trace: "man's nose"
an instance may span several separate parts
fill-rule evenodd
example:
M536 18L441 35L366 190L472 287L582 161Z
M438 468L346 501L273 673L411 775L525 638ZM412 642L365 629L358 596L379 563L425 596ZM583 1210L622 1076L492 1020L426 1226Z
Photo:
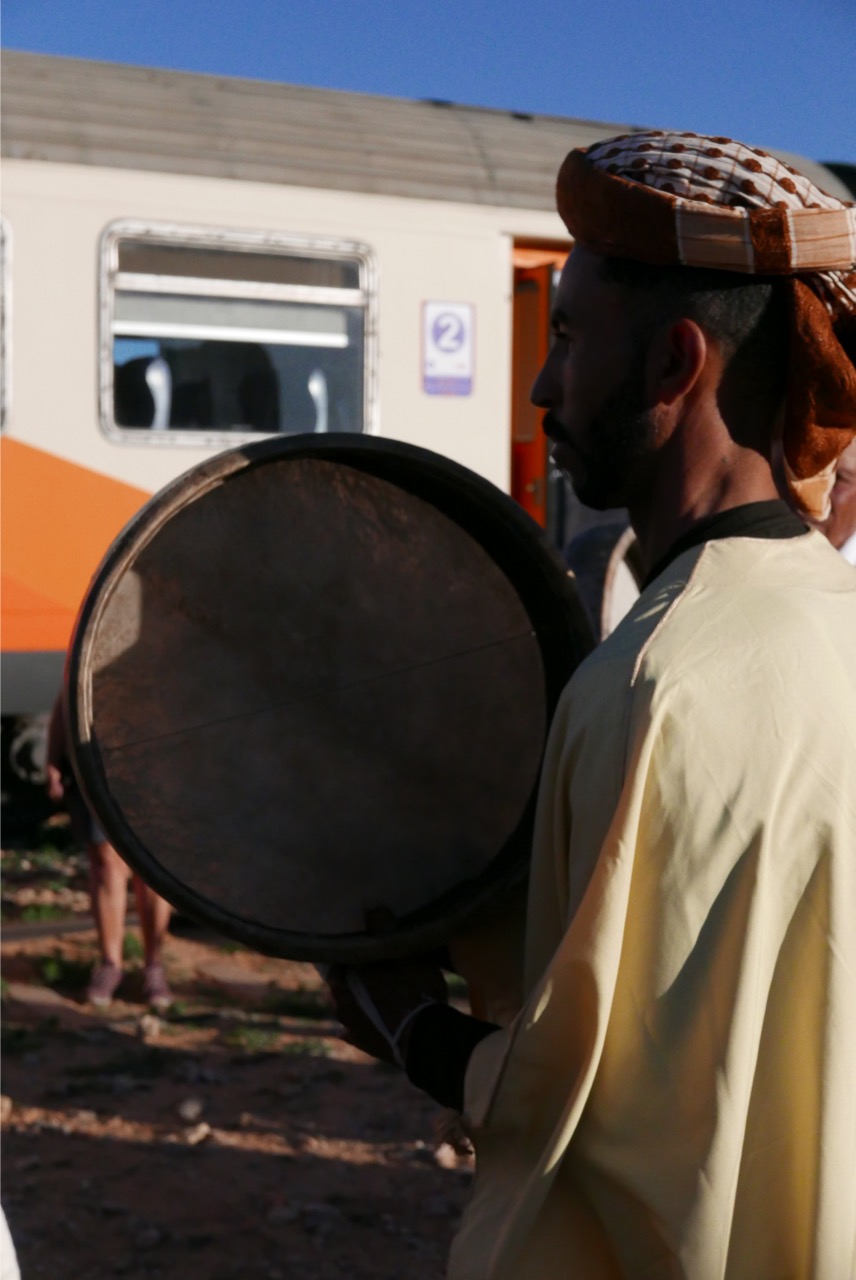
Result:
M530 401L538 408L549 409L554 404L553 393L553 380L550 375L551 352L549 353L534 382L530 394Z

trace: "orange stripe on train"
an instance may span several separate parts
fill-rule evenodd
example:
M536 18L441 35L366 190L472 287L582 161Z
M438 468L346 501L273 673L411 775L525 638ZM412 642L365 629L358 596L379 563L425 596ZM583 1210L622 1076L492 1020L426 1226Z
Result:
M6 652L66 649L78 607L94 572L112 540L149 497L148 493L7 437L0 442L2 460L0 532L2 539L2 647Z

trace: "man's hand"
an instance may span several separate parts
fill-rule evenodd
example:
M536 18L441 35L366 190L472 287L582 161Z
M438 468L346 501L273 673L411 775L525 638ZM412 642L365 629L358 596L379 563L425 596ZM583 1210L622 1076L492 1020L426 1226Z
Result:
M448 994L442 970L435 964L419 958L356 966L333 966L325 975L339 1018L346 1030L345 1039L372 1056L391 1063L404 1064L413 1015L426 1004L447 1002Z

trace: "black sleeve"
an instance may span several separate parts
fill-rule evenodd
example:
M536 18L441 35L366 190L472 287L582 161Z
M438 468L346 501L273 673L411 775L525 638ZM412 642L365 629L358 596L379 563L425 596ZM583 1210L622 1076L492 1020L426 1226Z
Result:
M464 1078L470 1057L477 1044L488 1035L500 1029L497 1025L467 1015L447 1005L438 1003L422 1010L414 1019L407 1051L406 1069L409 1080L444 1106L463 1111Z

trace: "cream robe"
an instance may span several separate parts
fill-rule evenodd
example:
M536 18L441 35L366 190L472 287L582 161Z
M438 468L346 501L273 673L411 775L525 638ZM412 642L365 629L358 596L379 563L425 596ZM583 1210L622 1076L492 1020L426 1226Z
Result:
M849 1280L856 1275L856 573L817 533L782 541L732 537L684 552L642 595L623 623L583 664L564 693L553 725L542 780L530 883L525 1008L510 1030L495 1033L477 1045L466 1075L466 1107L477 1152L476 1186L450 1259L451 1280L666 1280Z

